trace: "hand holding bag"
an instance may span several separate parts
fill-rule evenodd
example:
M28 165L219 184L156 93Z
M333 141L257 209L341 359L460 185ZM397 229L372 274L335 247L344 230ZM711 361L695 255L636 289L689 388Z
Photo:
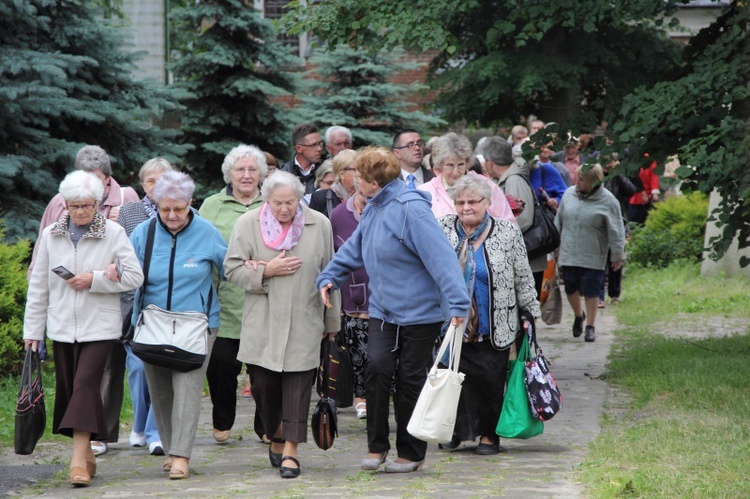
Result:
M437 443L450 441L453 436L462 386L465 375L459 372L459 365L465 327L465 321L457 328L452 325L448 328L434 363L428 374L427 379L418 399L406 430L414 437L427 442ZM438 367L448 348L450 349L448 356L448 369L442 369Z
M526 332L522 332L523 336L517 359L509 361L509 372L507 377L506 390L501 413L496 430L497 435L507 438L514 438L527 439L543 433L544 427L543 422L532 415L525 384L525 363L529 358L529 346Z
M531 325L528 337L528 349L533 352L533 357L525 362L525 375L524 379L529 402L533 416L539 420L546 421L552 418L562 408L563 402L562 396L556 382L549 370L549 364L536 340L536 331L533 319L529 314L528 318L524 317Z
M21 383L18 394L16 407L14 449L16 454L25 455L33 453L35 447L44 432L46 424L46 415L39 357L38 352L34 351L29 347L26 351L22 372Z

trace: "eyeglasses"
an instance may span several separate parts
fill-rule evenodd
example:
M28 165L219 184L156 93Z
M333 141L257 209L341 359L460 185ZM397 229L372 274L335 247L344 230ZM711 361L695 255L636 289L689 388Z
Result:
M324 144L323 141L321 141L311 144L297 144L302 147L322 148Z
M357 170L353 167L346 167L341 170L343 171L355 171Z
M486 199L484 197L477 200L473 200L457 201L454 203L457 208L465 205L471 207L475 207L483 201Z
M424 140L420 140L416 141L410 142L405 145L398 147L393 148L398 150L402 149L409 149L411 150L416 148L414 147L424 148L425 144Z
M442 169L443 173L448 173L452 172L456 170L460 172L461 173L465 173L467 168L466 164L462 164L456 165L448 164L450 165L443 165Z
M234 167L236 168L232 168L232 172L236 174L240 174L244 175L245 171L246 172L250 174L254 174L258 173L258 169L254 167Z
M352 142L348 140L347 141L339 142L334 143L330 144L331 146L339 148L339 147L350 148L352 147Z
M187 205L183 207L174 207L170 208L164 207L159 207L158 210L161 215L165 215L165 216L170 214L170 212L174 213L176 215L181 215L185 213L189 208L189 205Z
M95 204L67 204L66 207L69 212L82 211L88 212L89 211L93 210L93 208L97 205Z

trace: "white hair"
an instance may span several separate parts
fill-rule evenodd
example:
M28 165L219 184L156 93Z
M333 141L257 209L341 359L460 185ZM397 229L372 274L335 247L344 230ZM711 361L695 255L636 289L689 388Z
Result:
M253 145L248 145L242 144L233 148L226 156L222 164L222 172L225 183L230 185L231 175L230 171L238 160L246 156L251 157L256 159L257 165L260 175L260 182L264 181L268 171L268 167L265 154L257 147Z
M168 171L159 177L154 187L152 194L152 200L158 204L162 199L167 198L177 201L182 201L188 203L191 201L195 188L195 184L189 175L175 171Z
M158 157L150 159L143 164L139 171L139 177L142 183L145 180L146 176L154 172L158 172L163 173L167 171L171 171L175 169L168 160L164 158Z
M471 175L464 175L457 180L452 186L448 187L447 191L452 200L455 200L458 195L464 192L475 192L485 199L490 199L492 194L490 186L485 182Z
M328 128L325 133L324 136L325 143L328 144L331 142L331 136L335 133L344 133L348 138L351 142L353 139L351 132L348 128L341 126L335 125Z
M61 183L59 187L59 192L66 202L79 200L94 199L99 202L103 199L104 187L99 177L92 173L82 170L77 170L68 174Z
M285 187L292 188L299 199L302 199L305 194L305 188L300 181L295 175L285 171L277 170L274 174L268 177L261 187L261 194L263 199L267 200L276 189Z

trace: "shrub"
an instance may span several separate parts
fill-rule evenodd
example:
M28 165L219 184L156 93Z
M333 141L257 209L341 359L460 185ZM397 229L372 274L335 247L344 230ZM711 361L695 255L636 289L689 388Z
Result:
M680 260L699 262L702 256L708 210L708 201L706 195L696 192L681 196L672 197L655 205L655 209L650 212L645 225L634 227L627 246L629 263L643 267L667 267L670 263Z
M23 360L22 335L24 310L27 288L27 267L26 260L29 254L30 244L28 240L21 240L14 244L6 244L0 243L0 377L18 373ZM0 242L5 236L5 227L0 224Z

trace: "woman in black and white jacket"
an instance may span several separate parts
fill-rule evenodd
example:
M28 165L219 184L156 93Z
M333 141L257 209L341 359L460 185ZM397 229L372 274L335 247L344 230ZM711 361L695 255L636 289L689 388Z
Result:
M454 441L442 447L454 448L462 441L474 441L478 435L480 439L476 454L490 455L499 453L499 441L495 431L501 412L510 350L520 329L519 312L525 310L540 318L540 311L521 230L516 223L488 216L491 193L488 185L469 176L464 176L449 189L458 214L442 216L439 220L457 254L472 301L472 306L465 334L460 363L460 371L466 375L460 400Z

